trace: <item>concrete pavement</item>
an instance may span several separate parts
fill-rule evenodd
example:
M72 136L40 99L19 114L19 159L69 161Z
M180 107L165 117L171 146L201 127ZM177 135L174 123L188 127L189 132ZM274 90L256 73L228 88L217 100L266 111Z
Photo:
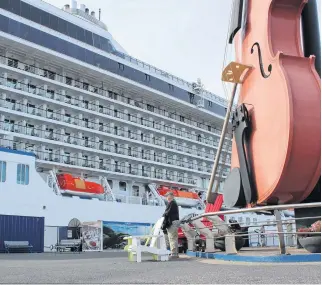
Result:
M321 284L321 263L266 264L244 263L229 262L191 258L182 255L178 260L166 262L145 261L138 263L128 262L124 252L117 253L103 252L104 253L58 254L0 254L0 283L30 283L34 284L45 283L82 283L89 284L93 283L118 284L124 283L151 284L210 284L239 284L243 283L250 284Z

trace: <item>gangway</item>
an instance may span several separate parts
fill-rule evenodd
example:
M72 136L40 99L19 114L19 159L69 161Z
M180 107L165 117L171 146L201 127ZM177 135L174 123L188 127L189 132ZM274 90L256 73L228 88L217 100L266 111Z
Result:
M56 173L54 170L50 170L49 173L47 180L47 183L49 187L53 189L54 193L57 195L61 195L61 192L57 178Z
M101 183L104 189L105 196L105 200L108 201L112 201L112 202L116 201L116 199L114 195L113 191L110 186L106 178L107 177L100 177Z
M165 204L164 200L161 197L157 191L157 185L155 183L151 183L149 184L148 185L148 186L153 195L158 202L160 206L164 206Z

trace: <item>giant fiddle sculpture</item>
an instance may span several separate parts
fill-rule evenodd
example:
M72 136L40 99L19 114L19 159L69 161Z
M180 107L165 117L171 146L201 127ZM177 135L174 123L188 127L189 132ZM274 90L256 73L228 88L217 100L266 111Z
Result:
M245 67L249 66L250 70L241 85L237 108L232 115L233 141L231 171L224 185L224 202L226 206L236 206L243 207L253 204L259 205L297 203L302 201L310 194L317 183L321 173L321 91L320 78L314 67L315 56L304 57L301 42L300 22L302 9L308 0L236 0L235 4L229 42L234 42L236 47L236 61Z

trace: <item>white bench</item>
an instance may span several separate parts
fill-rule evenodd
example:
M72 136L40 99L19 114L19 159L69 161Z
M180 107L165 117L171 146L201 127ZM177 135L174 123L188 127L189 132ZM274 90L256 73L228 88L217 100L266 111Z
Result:
M129 260L133 262L136 256L136 262L142 262L142 253L151 253L154 260L159 261L168 261L169 259L170 252L171 251L167 250L165 238L161 228L163 221L163 217L157 221L154 227L151 235L133 236L123 238L129 242L125 249L129 252ZM145 245L142 245L141 242L143 239L147 239Z
M31 254L33 246L30 243L29 245L29 241L4 241L5 251L8 253L10 253L10 250L13 249L15 250L20 249L25 249L29 251Z

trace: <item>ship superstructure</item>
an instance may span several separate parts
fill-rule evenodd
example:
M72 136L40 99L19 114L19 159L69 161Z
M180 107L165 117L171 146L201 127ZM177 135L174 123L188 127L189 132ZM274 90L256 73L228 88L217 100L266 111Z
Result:
M0 200L2 214L45 215L47 223L54 225L66 225L71 218L113 220L128 222L154 222L163 213L165 188L174 190L184 215L204 208L203 195L207 187L225 113L226 100L205 90L200 82L190 83L132 57L114 40L103 23L83 5L78 6L75 0L60 9L39 0L1 0L0 5ZM223 180L229 171L230 163L231 139L224 144L225 155L221 163L219 180Z

